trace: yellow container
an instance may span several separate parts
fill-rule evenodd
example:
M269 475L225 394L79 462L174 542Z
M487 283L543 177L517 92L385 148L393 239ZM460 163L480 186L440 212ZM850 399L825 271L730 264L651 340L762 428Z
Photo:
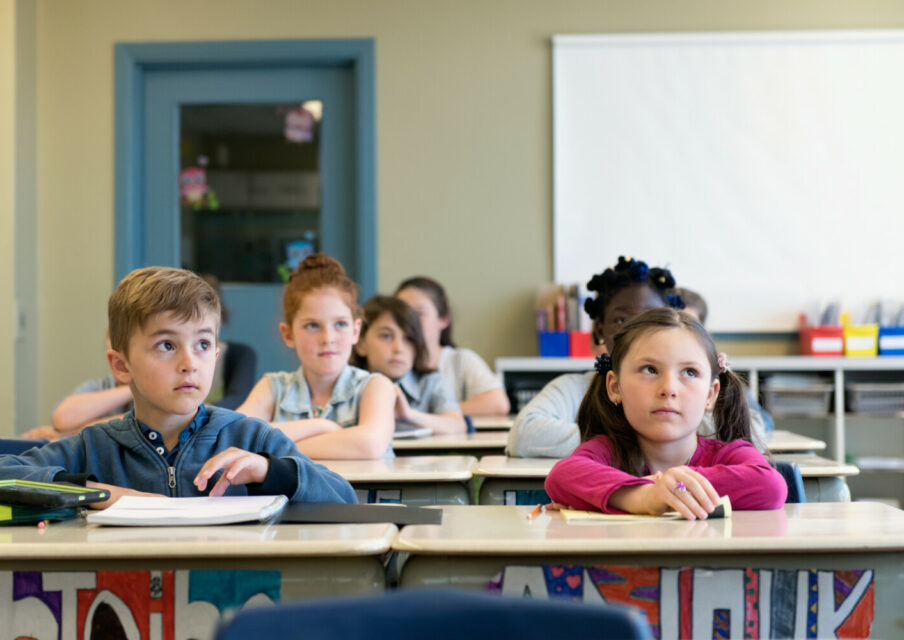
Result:
M843 314L842 318L844 347L844 355L854 357L873 357L877 356L878 350L878 332L879 328L878 324L854 325L849 325L849 318L847 314Z

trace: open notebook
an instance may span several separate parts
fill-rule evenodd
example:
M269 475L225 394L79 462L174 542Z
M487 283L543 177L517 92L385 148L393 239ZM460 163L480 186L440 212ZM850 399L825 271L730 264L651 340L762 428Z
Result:
M171 498L165 497L123 496L112 506L102 511L91 513L87 516L87 522L104 525L135 526L164 526L228 524L246 522L265 521L280 513L288 501L285 496L236 496Z
M667 512L660 516L637 514L612 514L599 512L568 509L561 509L561 513L567 523L582 523L645 520L664 520L673 519L680 520L684 518L677 512ZM709 514L708 519L731 518L731 511L730 498L726 495L721 497L719 503L713 512Z

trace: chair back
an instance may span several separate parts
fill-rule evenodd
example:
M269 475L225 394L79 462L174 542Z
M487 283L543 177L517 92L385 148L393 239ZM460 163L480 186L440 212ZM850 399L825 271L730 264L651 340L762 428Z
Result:
M799 466L795 463L784 461L775 461L776 468L786 481L788 492L786 503L806 503L806 498L803 481Z
M650 628L641 612L630 607L611 604L587 604L562 600L538 600L451 589L410 588L363 596L349 596L323 600L287 603L241 611L233 619L218 630L214 640L246 640L250 638L268 638L316 640L346 640L350 638L367 638L371 640L454 640L465 638L516 638L520 640L548 640L552 638L583 637L652 640Z

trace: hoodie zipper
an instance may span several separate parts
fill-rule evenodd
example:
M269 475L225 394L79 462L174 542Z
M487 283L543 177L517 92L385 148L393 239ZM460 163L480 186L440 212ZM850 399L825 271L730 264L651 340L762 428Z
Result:
M176 488L176 474L175 469L172 465L167 467L169 480L168 481L168 485L172 494Z

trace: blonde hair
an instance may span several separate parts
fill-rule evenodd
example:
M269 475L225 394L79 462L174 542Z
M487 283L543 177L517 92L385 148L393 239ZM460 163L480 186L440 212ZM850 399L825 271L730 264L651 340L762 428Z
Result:
M134 270L121 281L109 299L108 308L108 328L111 347L127 356L129 340L135 332L143 328L150 318L160 313L170 312L183 321L200 318L206 312L212 313L219 328L221 309L219 299L214 289L199 276L191 271L168 267L153 266Z
M344 268L338 261L324 253L317 253L304 258L292 274L283 294L283 309L285 322L290 325L301 306L304 296L318 289L330 288L335 289L342 295L354 318L358 318L360 314L357 303L358 290L356 284L348 277Z

